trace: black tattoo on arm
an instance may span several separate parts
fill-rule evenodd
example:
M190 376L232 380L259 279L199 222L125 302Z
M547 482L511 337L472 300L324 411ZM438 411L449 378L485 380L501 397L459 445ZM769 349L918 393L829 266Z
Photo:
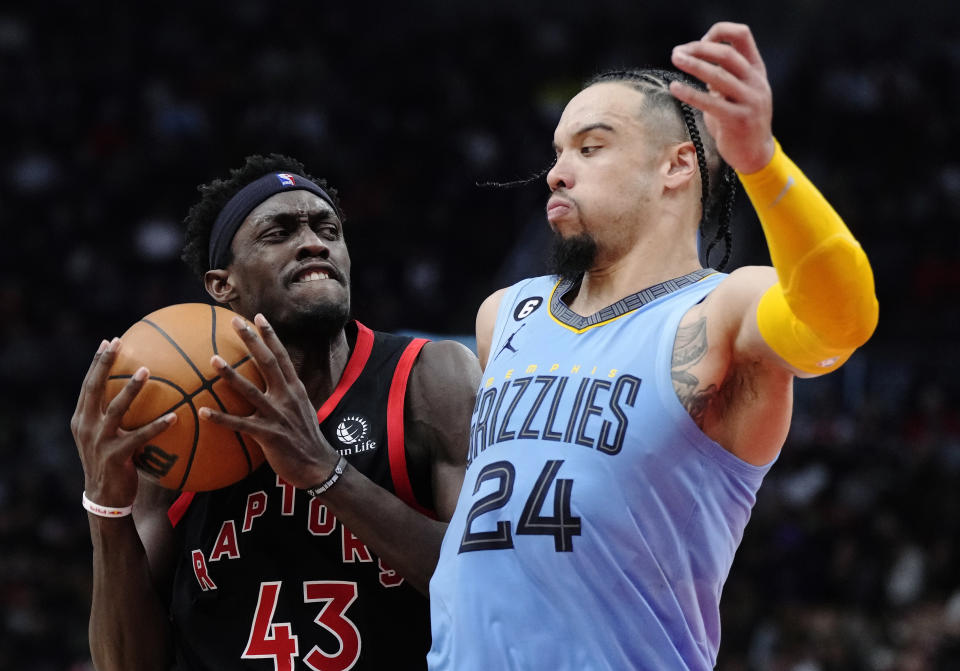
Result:
M702 429L705 412L719 392L715 384L699 389L700 381L690 370L705 357L708 350L706 318L702 317L692 324L680 327L677 332L672 359L671 374L674 388L680 400L698 426Z
M681 367L687 367L694 364L703 358L707 350L706 318L702 317L691 325L682 326L678 329L675 341L672 364L674 370Z

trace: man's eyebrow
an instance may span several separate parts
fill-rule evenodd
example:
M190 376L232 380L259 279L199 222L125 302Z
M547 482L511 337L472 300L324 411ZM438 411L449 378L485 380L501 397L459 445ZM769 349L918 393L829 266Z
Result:
M296 215L288 212L271 212L260 214L253 220L254 226L260 227L276 223L286 224L296 219Z
M573 134L574 138L598 129L605 130L616 133L615 129L609 124L602 122L596 122L583 127Z
M573 133L572 138L577 138L590 132L598 129L608 131L612 133L616 133L615 128L608 124L603 122L596 122L582 127L580 129ZM554 141L553 146L554 150L558 150L558 145Z
M299 212L295 212L287 210L269 212L261 214L254 219L254 225L258 226L276 223L283 225L290 225L296 222L300 217ZM338 221L336 213L332 207L318 207L307 212L308 219L312 222L321 221Z

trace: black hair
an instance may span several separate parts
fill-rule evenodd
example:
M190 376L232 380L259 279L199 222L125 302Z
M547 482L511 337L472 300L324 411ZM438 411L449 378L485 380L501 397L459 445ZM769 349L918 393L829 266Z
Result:
M190 209L184 220L185 228L185 240L181 258L202 281L205 272L210 269L208 248L212 229L218 215L229 200L248 184L271 172L287 172L301 175L324 189L332 199L336 209L344 221L336 190L327 185L326 180L316 178L308 174L300 161L280 154L273 153L268 155L249 155L241 168L231 169L227 179L217 179L197 187L202 197Z
M736 190L736 176L734 170L720 157L713 139L706 130L701 111L675 98L669 91L670 82L677 81L701 90L707 90L701 82L680 72L654 68L614 70L599 73L588 80L582 88L605 82L623 82L644 94L646 110L651 113L678 114L696 151L701 180L701 208L700 235L704 236L705 225L716 218L716 231L705 252L704 258L708 266L711 252L722 238L724 245L724 254L716 269L723 270L730 259L732 248L732 235L730 227Z

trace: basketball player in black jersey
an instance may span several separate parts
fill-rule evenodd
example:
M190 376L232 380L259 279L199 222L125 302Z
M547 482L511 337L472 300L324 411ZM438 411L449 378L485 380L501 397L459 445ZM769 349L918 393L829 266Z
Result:
M202 199L189 211L184 259L199 272L211 297L255 322L257 330L237 327L268 383L263 393L216 360L229 383L250 399L257 411L248 418L201 410L202 421L217 422L252 437L262 446L268 462L246 479L225 489L194 494L164 490L138 475L131 460L134 451L170 425L164 417L134 432L119 429L119 420L144 384L146 371L136 374L122 393L103 410L104 383L120 341L103 342L84 381L71 425L85 472L84 504L88 511L94 553L93 596L89 634L93 660L98 671L168 669L324 670L424 668L430 638L426 590L462 480L468 427L480 373L475 355L456 342L429 342L374 332L350 319L350 260L344 239L343 220L334 190L307 175L298 161L275 155L251 157L227 179L201 187Z

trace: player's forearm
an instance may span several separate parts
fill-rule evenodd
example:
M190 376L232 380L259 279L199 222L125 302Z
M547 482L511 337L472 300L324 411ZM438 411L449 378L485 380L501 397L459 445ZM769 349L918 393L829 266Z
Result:
M89 626L89 643L94 666L99 671L147 671L168 669L170 665L170 625L167 611L152 583L146 555L132 518L104 519L90 515L90 526L93 549L93 582L92 605Z
M423 594L427 594L430 579L435 569L447 524L430 518L416 511L396 496L374 483L356 469L349 468L339 482L323 495L324 503L349 530L375 552L389 568L395 571Z
M878 312L872 271L864 251L834 209L778 146L773 159L763 170L739 177L756 210L769 245L772 262L780 280L761 300L757 315L761 333L774 350L794 366L811 373L823 373L838 367L855 348L865 343L876 327Z

